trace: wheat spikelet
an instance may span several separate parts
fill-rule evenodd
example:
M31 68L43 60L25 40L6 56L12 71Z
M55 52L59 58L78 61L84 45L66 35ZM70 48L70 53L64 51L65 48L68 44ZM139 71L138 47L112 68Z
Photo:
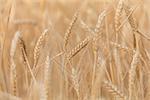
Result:
M75 55L85 47L86 47L89 42L91 38L89 37L86 38L74 48L67 54L67 59L69 60L75 56Z
M64 39L64 50L66 50L66 47L68 43L71 33L72 29L74 25L77 20L79 12L77 11L74 15L72 20L65 34Z
M41 93L42 97L41 96L40 100L48 100L48 93L49 88L50 76L50 72L51 74L50 70L51 72L50 63L50 59L48 55L46 58L44 72L44 90L42 94Z
M42 47L43 43L46 38L48 34L48 29L45 29L44 31L39 38L35 46L33 56L34 54L34 61L33 68L35 68L37 64L40 54L40 50Z
M14 57L15 53L18 40L21 34L20 32L16 32L14 36L11 44L10 53L10 80L12 92L12 94L16 96L17 94L17 78L16 65L14 61Z
M129 100L132 100L133 94L132 96L133 92L134 80L135 80L136 72L137 65L139 61L139 51L137 50L134 55L131 63L131 67L129 71L129 85L128 83L129 87L128 86L129 90Z
M127 96L122 92L114 85L110 82L106 81L104 81L104 85L108 92L109 92L115 96L116 97L122 98L123 100L127 100Z

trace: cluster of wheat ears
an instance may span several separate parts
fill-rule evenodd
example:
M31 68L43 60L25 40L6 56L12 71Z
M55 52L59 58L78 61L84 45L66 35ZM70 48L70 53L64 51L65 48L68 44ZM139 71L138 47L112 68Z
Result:
M121 0L110 2L109 0L103 4L97 19L94 17L95 20L89 18L83 10L85 6L87 7L93 1L80 1L78 9L76 9L71 21L65 20L65 22L69 22L70 24L65 26L61 25L57 28L66 32L63 35L54 28L52 23L51 23L46 20L52 17L46 12L46 5L48 0L41 0L40 4L41 10L38 16L42 16L38 24L31 20L17 20L13 22L14 15L14 7L18 7L13 2L9 3L8 16L4 22L3 20L3 16L0 17L0 30L4 33L0 33L0 99L3 100L150 100L150 55L149 48L150 36L144 30L149 25L141 26L142 18L148 18L146 17L138 18L136 11L143 8L142 1L134 6L127 0ZM67 12L61 4L57 3L57 7ZM33 32L34 33L39 32L41 36L31 33L28 35L24 35L29 32ZM82 20L83 18L87 19L91 25L86 24L86 22ZM59 24L66 24L60 19L58 20ZM92 13L91 9L87 9L87 13ZM58 16L62 17L60 12L54 16ZM90 26L97 22L94 27ZM28 9L32 9L29 6ZM96 16L95 14L90 16ZM29 29L31 31L25 31ZM12 33L12 36L8 33ZM19 2L18 0L13 1ZM142 14L138 16L142 16Z

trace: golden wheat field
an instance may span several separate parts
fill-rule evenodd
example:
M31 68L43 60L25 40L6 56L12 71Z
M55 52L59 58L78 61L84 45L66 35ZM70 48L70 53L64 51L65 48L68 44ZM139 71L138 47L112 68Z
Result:
M150 9L150 0L0 0L0 100L150 100Z

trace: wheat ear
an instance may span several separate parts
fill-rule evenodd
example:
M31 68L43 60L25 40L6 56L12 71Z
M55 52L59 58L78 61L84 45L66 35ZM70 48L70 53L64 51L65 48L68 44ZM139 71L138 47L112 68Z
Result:
M137 50L134 55L131 63L131 67L129 71L129 85L128 83L129 87L128 85L129 91L128 89L129 93L129 100L132 100L133 94L132 96L133 92L134 87L133 89L135 77L136 75L136 71L137 65L139 61L139 55L140 55L138 50Z
M49 86L50 86L49 82L50 84L50 75L51 71L50 73L51 70L50 65L50 61L49 54L46 58L44 72L44 92L43 90L42 96L40 100L48 100Z
M104 85L108 92L110 92L113 96L121 98L124 100L127 100L127 96L125 95L126 94L121 91L114 85L110 82L106 81L104 81Z
M14 61L14 57L16 49L16 48L18 41L19 38L21 34L20 32L16 32L14 36L11 44L10 53L10 79L11 87L13 95L15 95L16 97L17 93L17 76L16 65Z
M120 0L118 3L116 10L114 21L115 20L114 24L115 22L115 26L116 36L116 42L118 42L118 35L120 31L120 27L119 29L121 17L123 9L124 1L125 0Z
M101 13L99 14L101 15L99 15L97 23L94 31L95 31L96 34L99 34L97 33L102 32L103 28L102 29L104 19L106 15L106 10L105 10Z
M65 34L64 39L64 51L66 51L66 47L67 47L70 36L72 32L72 29L74 25L77 20L79 12L77 11L74 15L72 20Z
M91 38L92 37L88 37L86 38L74 48L67 54L67 60L69 60L74 57L78 52L79 54L79 50L80 51L85 47L86 47L89 42Z
M40 50L42 47L44 41L48 35L48 29L45 29L44 31L39 38L35 46L33 56L34 54L34 61L33 68L35 68L37 64L40 54Z
M72 68L71 73L72 71L71 76L71 80L74 88L77 94L79 100L80 97L79 90L79 79L77 70L74 68Z

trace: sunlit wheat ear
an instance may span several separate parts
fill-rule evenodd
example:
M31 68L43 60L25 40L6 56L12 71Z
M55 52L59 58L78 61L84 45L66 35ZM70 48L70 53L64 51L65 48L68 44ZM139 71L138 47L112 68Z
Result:
M72 20L65 34L64 39L64 51L66 51L66 48L68 44L70 36L72 32L72 29L78 18L79 12L77 11L74 15Z
M127 98L126 94L125 94L122 92L114 85L110 82L106 81L104 81L104 85L107 91L111 93L113 96L121 98L124 100L127 100Z
M106 10L105 10L99 15L98 20L96 26L94 31L95 31L96 34L99 34L100 31L101 33L103 29L102 25L103 26L104 19L106 15Z
M44 90L42 94L40 95L42 95L40 99L41 100L48 100L49 89L50 83L50 76L51 72L50 61L49 54L46 58L44 72Z
M14 61L14 57L16 49L16 48L18 41L19 38L21 34L20 32L16 32L14 36L11 44L10 53L10 85L11 83L10 87L11 85L11 90L12 94L16 96L17 94L17 76L16 65Z
M103 25L104 19L106 15L106 10L105 10L99 15L98 20L96 24L96 26L94 30L93 42L93 46L94 50L97 50L97 45L96 47L97 41L99 38L100 34L101 34L103 29Z
M33 56L34 54L34 62L33 67L35 68L37 64L40 54L40 50L42 47L44 43L43 43L46 38L48 35L48 29L45 29L44 31L39 38L35 46Z
M133 99L132 96L133 98L133 93L134 87L133 89L134 85L134 82L136 74L136 70L139 60L139 55L140 55L138 50L137 50L134 55L131 63L131 67L129 71L129 85L128 83L129 87L128 85L129 91L128 89L129 93L129 100L133 100Z
M31 68L31 64L30 66L29 61L27 57L26 47L24 42L22 38L20 36L19 40L19 44L22 56L25 66L28 68L33 80L36 81L35 77Z
M118 34L119 31L120 21L123 9L124 4L124 0L119 0L116 10L115 16L114 21L115 19L115 30L117 33L115 34Z
M72 58L78 53L85 47L86 47L89 42L91 39L91 37L88 37L86 38L74 48L68 53L67 54L67 60L71 60L71 58Z
M79 79L77 70L74 68L72 68L71 75L71 79L73 86L73 87L75 90L77 94L79 100L80 95L79 92Z

